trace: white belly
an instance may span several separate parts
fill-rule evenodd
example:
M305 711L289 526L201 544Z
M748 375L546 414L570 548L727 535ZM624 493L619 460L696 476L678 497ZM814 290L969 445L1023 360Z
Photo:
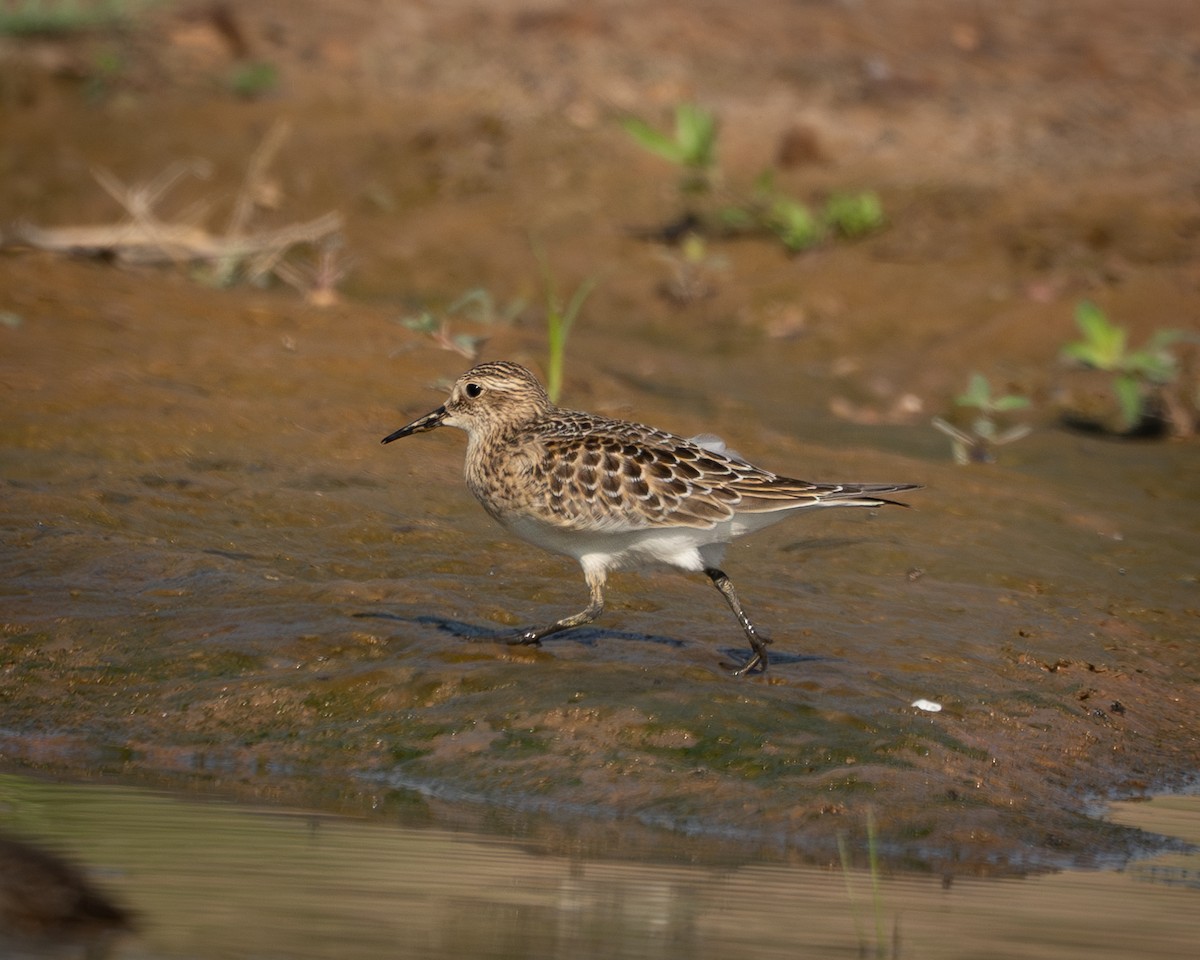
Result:
M659 563L691 571L700 571L720 564L727 546L733 539L782 519L787 511L773 513L744 514L707 528L683 527L655 527L636 530L566 529L527 517L504 518L503 525L517 536L544 549L572 557L585 566L608 570Z

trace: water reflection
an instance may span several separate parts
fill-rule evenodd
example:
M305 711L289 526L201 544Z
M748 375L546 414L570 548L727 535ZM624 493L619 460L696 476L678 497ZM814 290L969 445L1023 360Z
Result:
M8 960L30 957L78 955L97 959L107 957L113 940L133 928L133 916L102 891L76 866L58 854L42 846L0 833L0 955Z
M191 958L508 958L767 958L884 956L1032 958L1070 956L1191 958L1200 937L1200 890L1188 883L1149 883L1160 870L1197 872L1196 862L1176 853L1121 872L1072 873L1022 880L986 881L903 875L882 877L876 899L870 877L862 872L756 863L672 862L553 855L525 841L214 802L197 802L125 788L50 784L17 777L0 777L0 828L61 847L88 865L93 881L136 909L140 931L118 944L111 956L128 960ZM1200 822L1200 797L1174 812L1193 833ZM1151 803L1118 814L1125 819L1155 809Z

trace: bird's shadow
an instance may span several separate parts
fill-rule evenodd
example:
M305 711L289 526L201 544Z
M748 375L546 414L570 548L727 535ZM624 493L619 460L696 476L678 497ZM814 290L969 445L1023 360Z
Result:
M520 628L497 629L477 624L434 615L403 616L385 612L361 612L353 614L356 618L376 618L433 628L458 638L474 642L490 642L505 643L520 633ZM592 647L602 640L622 640L655 643L675 647L683 647L685 642L677 638L631 631L623 631L583 626L566 630L543 642L569 641Z
M473 642L506 643L521 631L513 629L498 629L437 615L404 616L383 611L355 612L354 618L386 620L432 628L457 638ZM602 642L623 641L652 643L675 648L684 648L688 641L673 636L591 627L576 627L555 635L543 642L572 642L594 648ZM774 666L835 659L826 656L807 654L793 654L772 650L769 655L769 664ZM750 651L745 648L721 647L717 650L731 661L734 668L738 668L750 658Z

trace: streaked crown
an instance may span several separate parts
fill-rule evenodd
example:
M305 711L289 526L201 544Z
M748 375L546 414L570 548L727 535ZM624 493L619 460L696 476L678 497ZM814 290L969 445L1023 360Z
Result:
M507 361L491 361L477 365L458 378L446 403L446 423L473 432L477 430L492 431L528 422L545 413L552 405L546 392L534 375L521 365Z

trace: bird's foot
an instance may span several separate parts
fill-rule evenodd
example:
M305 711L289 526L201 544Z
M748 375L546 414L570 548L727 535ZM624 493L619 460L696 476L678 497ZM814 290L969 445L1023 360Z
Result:
M482 643L503 643L509 645L525 645L540 646L543 634L536 630L531 629L515 634L502 635L492 634L477 636L468 637L469 642Z
M740 677L753 672L761 665L761 670L757 671L765 674L767 667L767 659L755 653L742 666L730 669L731 676Z
M732 676L739 677L753 672L766 673L769 665L769 657L766 647L773 642L769 637L754 632L748 634L751 645L751 655L745 664L730 671Z

